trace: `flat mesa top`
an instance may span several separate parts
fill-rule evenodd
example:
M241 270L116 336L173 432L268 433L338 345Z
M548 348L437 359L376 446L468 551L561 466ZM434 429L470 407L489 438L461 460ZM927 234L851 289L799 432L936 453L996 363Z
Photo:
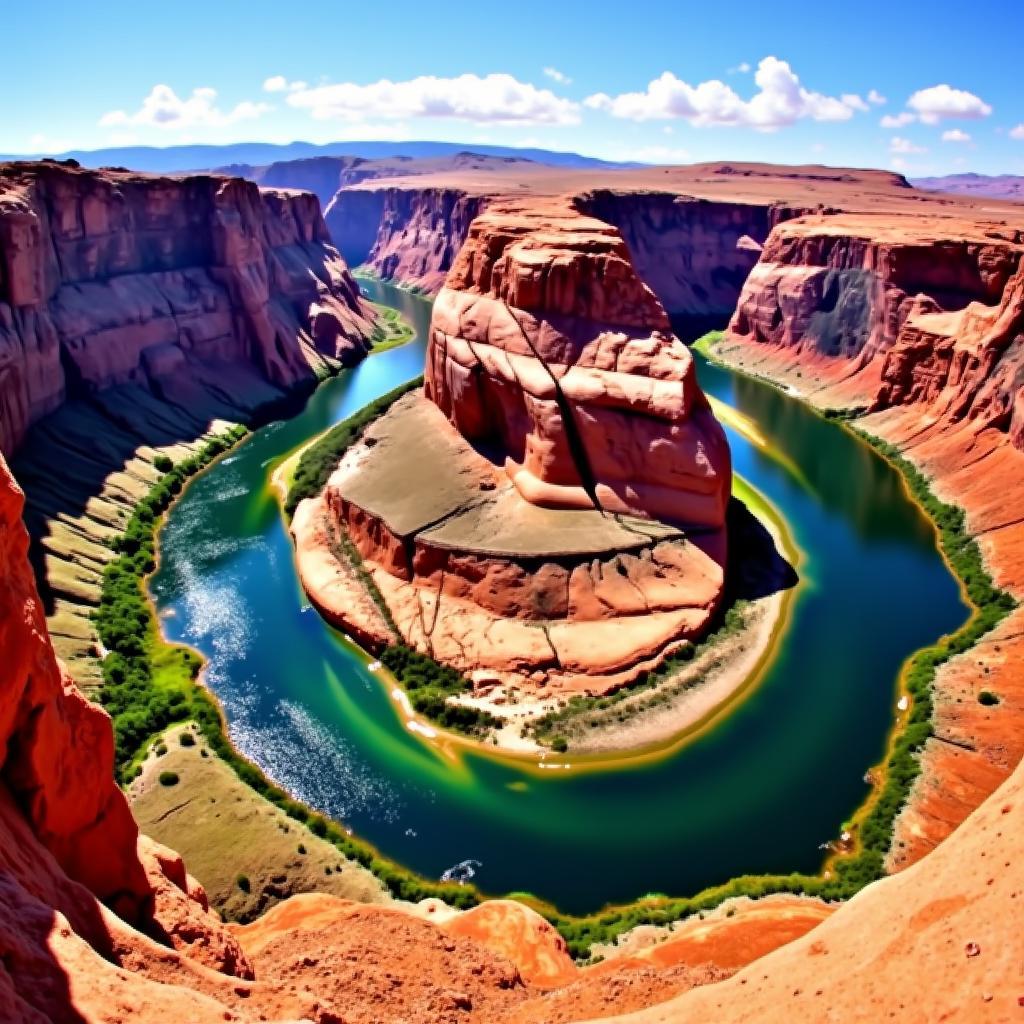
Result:
M366 431L362 442L348 450L328 486L352 504L381 520L397 535L407 539L418 535L436 547L485 555L531 558L603 556L650 546L655 541L682 538L681 531L666 524L591 510L561 510L538 507L524 500L505 475L461 437L433 403L417 392L398 401Z

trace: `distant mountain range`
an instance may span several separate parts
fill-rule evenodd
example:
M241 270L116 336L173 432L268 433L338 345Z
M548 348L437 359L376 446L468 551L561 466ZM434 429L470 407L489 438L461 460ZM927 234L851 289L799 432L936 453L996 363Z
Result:
M920 189L1001 199L1024 201L1024 176L1008 175L989 176L975 173L966 173L946 176L911 179L911 184Z
M0 160L36 159L39 155L54 156L58 159L73 159L87 167L123 167L139 171L163 173L202 170L234 165L260 166L305 158L329 156L349 156L375 160L402 156L417 158L443 157L470 151L486 156L527 160L551 166L572 168L637 166L641 164L619 164L573 153L541 149L428 141L393 142L381 141L349 141L319 145L303 142L284 144L258 143L241 143L229 145L190 145L161 148L140 146L101 149L92 151L72 150L59 154L0 155Z

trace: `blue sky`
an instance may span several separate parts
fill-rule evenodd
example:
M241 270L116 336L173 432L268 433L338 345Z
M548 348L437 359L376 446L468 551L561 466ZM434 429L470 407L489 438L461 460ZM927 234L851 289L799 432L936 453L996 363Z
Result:
M0 67L0 152L23 153L134 144L361 139L436 139L574 150L606 158L676 162L721 159L890 167L914 175L963 171L1024 173L1024 97L1019 74L1024 5L1011 0L818 2L583 2L567 0L501 2L282 3L178 0L169 5L111 1L99 5L66 2L10 5L4 13L5 55Z

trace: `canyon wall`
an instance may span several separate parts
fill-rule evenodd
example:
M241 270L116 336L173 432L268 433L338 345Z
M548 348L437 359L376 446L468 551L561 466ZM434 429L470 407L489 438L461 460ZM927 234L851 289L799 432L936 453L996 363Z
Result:
M760 249L775 225L802 212L782 204L709 200L675 193L600 189L578 195L573 202L582 211L615 226L622 235L640 279L655 292L669 314L691 324L695 335L704 327L723 326L734 311L743 283L759 259Z
M434 304L424 390L465 438L479 442L496 441L505 455L506 470L525 500L551 507L597 508L712 529L722 528L731 480L728 445L698 385L689 351L672 336L669 321L658 299L639 277L620 233L603 221L581 215L556 200L546 205L535 201L500 203L472 223L467 241Z
M977 215L968 218L837 216L794 220L776 228L745 285L738 309L717 350L727 362L785 385L821 407L859 412L858 425L890 442L925 473L938 497L965 510L967 533L976 540L996 584L1020 599L1024 596L1024 334L1024 235L1019 226ZM1014 770L1024 754L1024 611L1019 606L977 646L940 666L935 685L935 733L920 756L923 772L898 822L889 860L891 870L907 866L935 847Z
M346 259L352 266L363 265L382 278L434 293L440 288L467 236L470 223L486 207L488 199L457 188L423 187L385 187L363 189L345 188L336 194L326 209L325 218L332 236L337 240Z
M168 379L189 377L193 366L218 366L228 391L233 367L251 367L269 384L285 390L363 356L372 315L329 238L315 197L300 193L264 191L245 181L207 176L162 178L44 163L0 165L0 449L9 454L21 443L29 426L70 399L132 382L157 393Z

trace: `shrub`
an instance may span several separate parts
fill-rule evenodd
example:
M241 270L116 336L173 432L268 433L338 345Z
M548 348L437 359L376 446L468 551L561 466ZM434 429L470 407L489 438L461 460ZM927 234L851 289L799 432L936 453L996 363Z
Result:
M982 690L978 696L978 702L982 705L988 707L995 706L1000 703L1000 697L994 692L987 690Z
M239 874L236 879L236 885L241 891L247 894L251 892L251 883L249 877L245 874Z
M554 736L551 741L551 749L556 752L563 753L568 750L568 740L563 736Z
M177 785L180 780L179 776L176 772L170 771L164 771L159 774L159 780L160 784L166 787Z
M153 465L156 470L163 474L169 473L173 467L173 462L168 456L160 454L153 460Z
M186 747L194 747L196 743L195 737L191 732L186 730L179 734L179 741L181 746Z

